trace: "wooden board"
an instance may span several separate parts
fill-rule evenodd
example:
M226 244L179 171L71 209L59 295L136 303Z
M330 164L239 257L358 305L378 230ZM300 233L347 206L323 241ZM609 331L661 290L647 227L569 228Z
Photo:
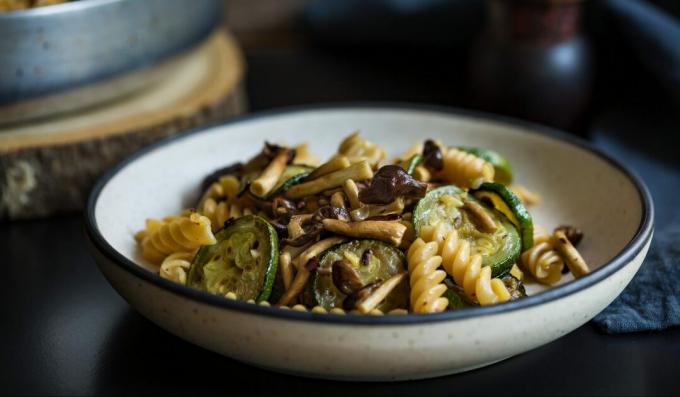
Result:
M170 61L160 81L147 89L120 100L54 118L0 128L0 218L16 219L37 217L82 209L93 184L104 171L141 147L175 133L241 114L247 109L243 87L244 63L242 55L232 36L220 29L198 47Z

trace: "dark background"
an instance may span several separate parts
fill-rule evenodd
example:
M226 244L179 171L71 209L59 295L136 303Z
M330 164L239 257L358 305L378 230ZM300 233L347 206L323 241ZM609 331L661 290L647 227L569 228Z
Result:
M0 289L0 392L11 394L109 394L134 393L183 394L203 391L212 394L233 394L236 390L253 395L396 395L510 394L537 395L674 395L680 388L676 367L680 362L680 329L613 336L601 333L590 323L553 343L497 364L463 374L424 381L384 384L326 382L286 376L247 366L193 346L165 332L134 312L103 278L86 249L80 213L48 219L0 224L0 252L4 253L5 278ZM227 21L243 44L248 64L247 90L252 111L290 105L354 100L380 100L422 102L467 107L462 90L465 81L464 68L465 40L442 40L440 36L405 34L350 43L307 29L302 11L309 1L245 0L228 2ZM678 122L673 93L641 63L622 54L631 54L623 37L604 46L605 62L599 66L596 89L587 131L590 140L640 173L649 185L657 207L657 230L680 221L676 205L679 182L677 146ZM416 42L406 43L400 37L409 37Z

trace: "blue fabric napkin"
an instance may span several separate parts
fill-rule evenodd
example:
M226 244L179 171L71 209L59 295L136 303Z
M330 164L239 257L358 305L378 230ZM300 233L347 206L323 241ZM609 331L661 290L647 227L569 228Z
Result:
M674 326L680 326L680 226L663 230L657 230L648 255L640 270L631 283L613 303L592 320L603 331L612 334L656 330L661 330Z

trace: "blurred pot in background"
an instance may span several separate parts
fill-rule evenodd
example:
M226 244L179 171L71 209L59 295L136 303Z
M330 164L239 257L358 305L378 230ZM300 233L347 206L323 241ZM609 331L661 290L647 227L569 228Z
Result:
M593 65L589 44L580 31L581 0L487 0L487 22L470 53L468 91L472 104L485 110L527 119L583 134L587 120L587 111L591 96Z
M0 13L0 53L2 57L0 64L0 124L24 121L71 111L119 98L149 86L168 69L164 62L194 46L205 39L221 21L222 0L195 0L190 2L182 0L86 0Z

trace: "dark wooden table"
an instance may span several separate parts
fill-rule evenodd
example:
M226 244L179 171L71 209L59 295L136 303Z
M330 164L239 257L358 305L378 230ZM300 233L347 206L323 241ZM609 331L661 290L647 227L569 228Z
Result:
M272 396L282 394L339 396L504 394L517 395L676 395L680 389L680 328L658 332L612 336L599 333L591 323L550 344L489 367L454 376L415 382L370 384L331 382L286 376L247 366L194 346L163 331L132 310L101 276L86 248L80 213L48 219L0 224L0 248L4 278L0 288L0 394L117 394L137 392L160 394L180 394L200 392L230 395L238 388L243 394ZM447 76L445 66L431 68L419 62L436 63L436 56L427 56L391 69L391 62L371 55L284 51L251 51L248 55L250 71L248 85L253 110L303 103L350 100L397 100L462 105L456 87L459 78ZM641 111L637 103L630 108L615 106L598 114L592 128L594 142L639 171L649 184L657 204L658 227L680 221L680 215L674 208L680 184L677 155L667 134L677 134L677 122L669 117L667 109L651 106ZM642 141L639 136L656 131L659 137Z

